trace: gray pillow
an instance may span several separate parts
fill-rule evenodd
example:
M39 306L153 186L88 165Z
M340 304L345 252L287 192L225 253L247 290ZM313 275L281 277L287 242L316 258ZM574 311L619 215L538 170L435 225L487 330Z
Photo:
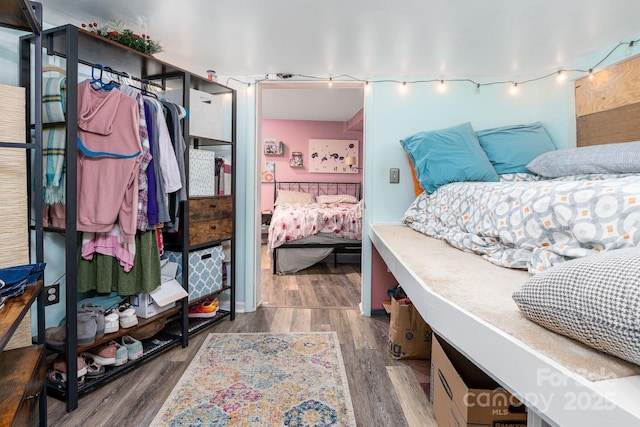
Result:
M532 160L526 167L529 171L539 175L552 178L569 175L599 173L640 173L640 141L635 142L619 143L557 150L544 153Z
M527 318L551 330L579 341L591 347L640 365L640 247L614 250L592 256L577 259L556 265L530 278L521 289L513 294L513 299Z

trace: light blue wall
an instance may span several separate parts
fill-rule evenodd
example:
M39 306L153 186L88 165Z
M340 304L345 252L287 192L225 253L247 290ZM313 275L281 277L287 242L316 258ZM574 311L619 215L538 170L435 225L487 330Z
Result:
M475 87L467 83L448 83L448 90L444 93L437 92L435 84L408 85L405 93L399 93L398 84L388 83L370 84L365 101L365 223L387 221L399 221L406 208L414 198L409 167L399 143L400 139L418 131L442 128L468 121L477 129L509 124L542 121L559 147L575 146L575 129L573 79L581 77L583 73L572 73L564 83L559 83L553 78L521 86L519 94L513 97L507 86L482 87L479 94L475 94ZM254 287L259 256L257 241L257 200L256 111L256 91L248 93L245 85L221 77L220 81L238 89L237 158L233 161L237 172L237 266L236 277L238 286L237 299L240 308L252 309L255 305ZM0 28L0 83L17 84L17 33ZM611 50L612 45L597 50L572 64L566 64L565 68L589 69ZM371 261L369 243L365 231L363 268L364 298L363 311L368 314L369 269ZM640 52L638 47L631 49L622 47L609 57L600 68ZM400 184L388 184L388 174L391 167L400 168ZM47 270L47 283L55 280L61 273L53 267L63 262L52 262ZM58 317L60 305L47 307L52 319ZM47 246L48 255L55 251L55 238ZM373 80L388 78L380 76L363 77ZM629 37L624 41L640 38L640 33ZM414 80L407 77L390 77L399 80ZM502 76L493 80L510 79L512 76ZM247 77L239 76L238 80L246 82ZM492 80L477 78L481 82Z
M399 83L373 83L368 85L365 101L364 160L364 197L365 201L363 253L363 314L370 314L369 306L371 251L367 225L373 222L398 222L414 197L410 168L398 140L415 132L442 128L469 121L476 130L503 125L542 121L558 148L575 147L574 80L586 74L575 71L560 83L554 77L520 86L518 94L512 95L507 85L485 86L476 95L475 87L468 83L448 83L448 90L443 93L438 92L435 84L422 84L408 85L404 93L399 92ZM238 219L238 230L244 230L238 241L241 258L237 269L246 268L245 282L239 280L239 286L245 288L246 307L249 311L255 306L254 282L259 260L257 252L255 186L257 181L255 125L255 95L245 99L247 111L239 116L238 127L243 130L243 136L238 138L238 155L240 178L246 185L246 190L239 188L238 197L246 200L238 203L239 209L247 209ZM567 64L564 69L588 69L603 58L614 45L597 50L573 64ZM608 58L601 67L621 60L640 51L637 47L632 51L622 47ZM400 183L391 185L388 181L389 168L400 168ZM382 80L387 79L411 81L419 78L379 76L360 76L366 80ZM477 79L480 83L513 78L510 75L491 79ZM239 81L248 81L246 77L236 76ZM626 40L638 39L637 35Z

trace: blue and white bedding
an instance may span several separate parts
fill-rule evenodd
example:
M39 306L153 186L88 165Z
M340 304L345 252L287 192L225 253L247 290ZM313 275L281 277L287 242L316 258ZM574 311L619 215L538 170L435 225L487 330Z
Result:
M444 185L431 194L423 193L413 202L403 217L403 222L412 228L429 236L446 241L454 247L482 255L486 260L503 267L526 269L533 274L540 272L553 265L572 259L622 247L640 247L640 175L574 175L546 180L532 174L501 175L501 182L456 182Z

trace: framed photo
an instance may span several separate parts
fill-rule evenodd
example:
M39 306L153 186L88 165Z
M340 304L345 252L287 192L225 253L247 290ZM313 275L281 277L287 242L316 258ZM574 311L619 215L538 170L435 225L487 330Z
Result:
M309 139L309 173L330 173L351 174L358 173L360 169L358 164L359 152L359 140L338 140L316 139Z
M278 142L274 139L265 139L263 146L263 153L266 155L282 155L284 152L284 143L281 141Z
M263 162L262 164L261 177L261 182L264 183L269 183L274 182L275 178L275 162Z
M291 154L290 163L290 167L301 168L303 167L303 156L302 152L292 152Z

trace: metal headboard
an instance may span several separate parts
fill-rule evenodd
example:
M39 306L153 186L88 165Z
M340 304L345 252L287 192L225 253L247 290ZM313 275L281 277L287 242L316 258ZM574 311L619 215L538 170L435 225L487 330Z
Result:
M309 193L315 196L322 195L353 195L357 200L361 199L361 182L282 182L276 182L274 186L274 200L277 200L277 194L278 190L293 191Z

